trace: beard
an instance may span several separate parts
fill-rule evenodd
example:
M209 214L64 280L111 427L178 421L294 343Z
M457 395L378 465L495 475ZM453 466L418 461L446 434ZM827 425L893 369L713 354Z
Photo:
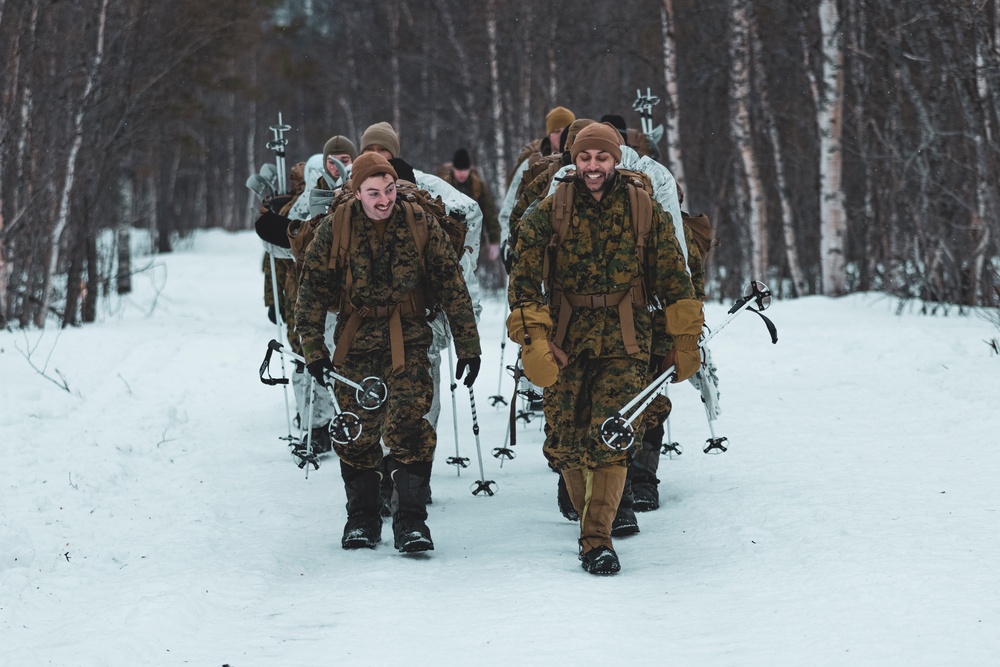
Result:
M606 172L599 169L592 169L577 175L591 193L603 192L607 190L611 182L613 174L613 170Z

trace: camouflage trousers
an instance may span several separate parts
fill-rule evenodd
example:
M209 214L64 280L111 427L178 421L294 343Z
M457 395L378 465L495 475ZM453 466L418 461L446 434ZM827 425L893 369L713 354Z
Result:
M543 392L543 406L548 430L543 450L552 467L559 469L591 469L616 465L626 465L629 454L627 450L618 452L604 444L600 437L600 428L604 421L613 415L649 383L649 374L646 360L625 357L593 357L588 353L574 359L564 368L560 369L557 381ZM643 430L641 419L632 425L636 428L635 441L641 442Z
M361 420L362 430L357 440L346 444L333 443L336 453L346 463L357 470L375 470L383 458L382 443L389 451L389 455L404 465L432 461L437 439L435 430L425 418L430 409L433 391L427 347L408 342L405 348L405 367L397 374L391 374L392 359L390 350L365 353L349 354L344 364L336 370L357 383L369 376L381 377L388 385L388 399L379 409L372 411L362 409L357 403L354 389L342 383L335 383L335 394L341 410L356 413Z

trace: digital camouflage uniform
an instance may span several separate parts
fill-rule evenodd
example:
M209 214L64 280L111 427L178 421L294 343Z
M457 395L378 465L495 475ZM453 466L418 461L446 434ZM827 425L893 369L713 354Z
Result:
M355 443L334 446L342 461L357 470L375 470L383 456L379 441L383 438L392 458L403 465L432 462L437 436L425 418L433 392L427 352L433 338L426 316L401 318L406 364L401 372L392 374L389 322L384 318L363 318L339 373L356 381L372 375L382 378L390 388L386 403L379 410L367 411L357 406L353 389L337 382L335 390L341 409L356 413L362 421L362 433ZM419 258L415 240L399 203L387 221L382 241L357 200L351 202L351 236L349 249L351 281L350 302L356 309L393 305L406 299L412 289L423 284L448 316L459 359L481 354L471 301L453 246L438 223L430 219L423 264ZM329 269L333 238L332 215L327 215L318 228L304 259L296 311L296 322L307 364L332 355L322 339L327 307L340 305L346 278L344 268ZM348 317L340 316L333 339L340 342Z
M544 392L544 412L552 433L545 443L545 456L560 470L626 466L627 454L613 450L602 443L598 432L602 424L650 382L649 361L654 336L652 315L643 305L632 308L638 353L627 354L617 308L574 308L561 349L568 355L568 365L560 370L557 381ZM615 173L600 202L596 201L580 180L574 180L574 216L550 270L550 280L572 295L609 294L627 289L632 280L643 273L635 251L635 232L630 215L627 183ZM553 197L548 197L521 221L510 280L509 299L512 310L525 303L546 304L541 285L543 259L552 234ZM654 199L651 230L646 243L649 260L647 289L666 306L682 299L696 298L670 218ZM552 322L558 321L558 308L552 304ZM641 440L641 424L635 438Z

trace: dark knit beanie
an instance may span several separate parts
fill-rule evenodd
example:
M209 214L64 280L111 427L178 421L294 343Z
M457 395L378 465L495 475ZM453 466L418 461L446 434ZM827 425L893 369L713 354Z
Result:
M386 149L395 157L400 156L400 144L398 135L392 126L387 122L379 122L368 127L362 135L361 140L361 148L362 152L374 145L380 146Z
M623 116L612 114L607 114L601 117L600 122L606 122L614 126L619 133L624 137L627 135L627 126Z
M608 123L593 123L580 130L570 150L571 158L575 161L580 152L594 149L607 152L613 156L616 162L621 161L621 146L624 142L617 129Z
M366 179L379 174L388 174L392 176L394 180L398 178L396 171L390 163L380 154L373 152L368 152L361 155L353 163L351 177L352 187L356 193L360 188Z
M465 148L460 148L453 153L452 164L455 169L463 170L471 168L471 159L468 152Z

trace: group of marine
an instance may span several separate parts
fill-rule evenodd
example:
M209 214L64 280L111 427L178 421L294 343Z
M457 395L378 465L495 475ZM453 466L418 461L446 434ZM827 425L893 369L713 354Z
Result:
M707 218L681 213L682 193L670 171L656 160L655 146L615 114L591 121L559 105L545 115L545 135L524 146L498 207L465 147L433 174L418 170L401 158L400 136L387 121L368 126L357 144L341 134L329 138L321 153L291 167L286 191L263 197L257 229L265 244L265 304L273 324L285 323L289 345L299 361L291 375L300 425L311 453L337 453L348 503L343 549L374 548L381 540L382 519L391 517L395 548L406 554L434 549L427 522L431 472L437 440L441 355L455 349L455 378L471 388L480 371L481 351L477 325L482 306L476 270L482 245L488 262L502 262L508 274L508 337L520 346L521 394L535 398L544 416L544 456L557 474L557 505L566 518L580 523L578 558L587 573L616 574L621 566L611 538L639 533L635 512L659 508L657 469L670 400L659 394L637 424L632 447L611 447L599 436L604 421L671 366L677 383L694 377L706 361L699 343L703 326L704 275L702 258L711 246ZM357 399L354 389L334 377L382 378L389 391L377 410L353 409L361 425L356 438L330 438L330 425L339 407L349 408Z

